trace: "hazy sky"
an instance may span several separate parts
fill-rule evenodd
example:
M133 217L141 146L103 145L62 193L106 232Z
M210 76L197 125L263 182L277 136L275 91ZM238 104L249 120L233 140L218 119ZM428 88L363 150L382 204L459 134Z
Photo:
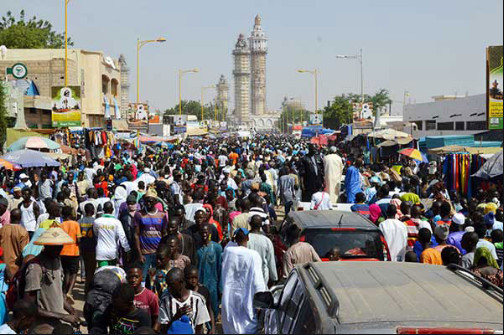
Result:
M310 75L296 73L298 68L319 69L319 105L325 105L328 100L338 94L360 91L359 63L354 60L337 60L335 54L354 54L363 47L365 92L373 93L380 88L390 89L394 102L394 110L401 111L404 90L411 91L411 101L426 102L434 95L460 93L479 94L485 91L485 48L489 45L501 45L503 41L503 1L435 0L410 1L406 0L310 0L216 0L212 1L136 0L71 0L69 7L69 34L75 42L75 47L90 50L100 50L116 58L123 52L131 69L130 80L131 84L130 99L134 101L136 93L136 38L150 39L162 36L167 38L167 43L147 45L141 52L141 97L148 100L152 107L162 109L173 106L178 102L177 81L177 69L200 68L200 73L183 77L183 99L199 99L201 86L215 84L223 73L230 83L231 106L234 102L232 70L233 66L232 51L239 33L250 35L255 15L260 14L263 19L263 27L269 39L269 52L267 60L267 104L269 110L278 109L284 96L301 98L310 111L314 102L313 81ZM64 29L64 0L0 0L0 12L26 10L28 15L50 20L58 32Z

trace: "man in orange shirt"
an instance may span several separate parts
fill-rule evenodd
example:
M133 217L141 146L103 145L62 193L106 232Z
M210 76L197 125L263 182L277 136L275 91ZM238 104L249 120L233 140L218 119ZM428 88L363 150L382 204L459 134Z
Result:
M236 165L237 161L238 161L239 155L234 151L229 154L229 159L232 160L232 164L233 166Z
M61 228L76 242L73 244L65 245L60 253L62 266L64 273L64 293L71 298L72 291L74 287L79 267L79 245L81 237L81 232L79 223L74 220L72 207L64 207L62 210L62 217L63 221Z

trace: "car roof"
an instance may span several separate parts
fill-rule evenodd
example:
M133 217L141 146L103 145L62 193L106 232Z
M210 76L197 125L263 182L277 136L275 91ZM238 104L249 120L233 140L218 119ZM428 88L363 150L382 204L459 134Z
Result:
M325 303L328 316L336 319L341 324L396 322L434 322L459 323L470 322L482 324L490 323L502 325L502 292L497 298L469 279L450 270L443 266L412 263L380 262L316 262L299 268L304 278L310 278L314 289L318 291L320 297Z
M309 228L323 228L346 227L371 230L378 230L378 228L363 216L356 213L334 210L326 210L324 211L310 211L290 212L289 216L293 219L295 224L299 226L303 230Z

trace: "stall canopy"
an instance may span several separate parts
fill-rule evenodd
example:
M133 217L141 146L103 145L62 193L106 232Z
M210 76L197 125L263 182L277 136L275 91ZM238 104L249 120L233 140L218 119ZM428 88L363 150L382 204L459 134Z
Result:
M466 152L472 154L484 154L486 155L491 154L495 154L503 150L499 147L472 147L453 145L448 146L440 147L441 148L430 149L427 151L431 154L434 154L438 155L454 153L464 153Z
M412 139L410 135L406 133L392 129L385 129L378 131L372 132L367 135L369 137L381 138L382 139L389 140L404 139L411 138L411 140L405 143L410 143Z
M503 172L503 152L502 150L490 158L485 163L472 177L476 177L488 180L497 177L502 176Z
M160 142L168 142L172 143L177 141L179 139L175 137L167 137L147 136L139 136L139 139L142 144L154 144Z
M188 127L187 130L186 135L187 137L200 136L204 136L208 134L208 130L206 128L194 127Z

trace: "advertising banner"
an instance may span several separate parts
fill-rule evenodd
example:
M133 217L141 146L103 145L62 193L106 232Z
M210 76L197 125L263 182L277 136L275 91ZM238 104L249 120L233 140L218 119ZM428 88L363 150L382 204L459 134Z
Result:
M57 86L52 88L52 127L62 127L81 126L81 103L80 86L71 86L67 87Z
M488 130L503 130L503 92L502 88L503 84L503 46L492 46L487 48L487 112Z
M178 115L174 116L174 133L177 134L181 134L186 132L187 130L187 115Z
M322 125L323 123L323 114L310 114L310 125Z

